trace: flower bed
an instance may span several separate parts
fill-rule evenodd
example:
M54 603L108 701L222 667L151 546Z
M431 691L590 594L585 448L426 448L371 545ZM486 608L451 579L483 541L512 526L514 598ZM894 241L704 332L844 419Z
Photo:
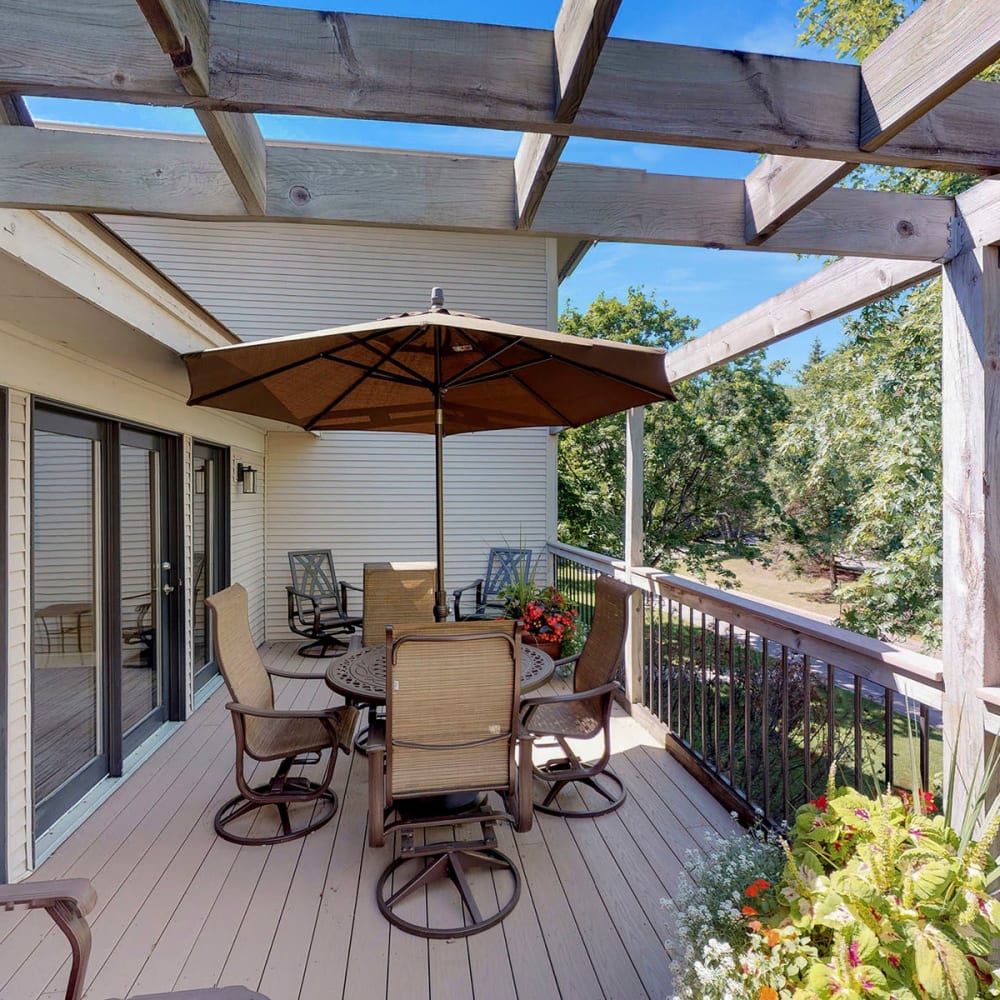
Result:
M779 863L773 845L758 837L717 844L690 868L695 885L679 897L675 967L677 997L683 1000L951 1000L1000 996L1000 973L988 960L994 941L1000 936L1000 905L988 890L996 865L988 850L1000 827L1000 811L995 811L978 840L952 829L927 792L912 797L888 792L870 798L850 788L829 788L827 793L799 809Z

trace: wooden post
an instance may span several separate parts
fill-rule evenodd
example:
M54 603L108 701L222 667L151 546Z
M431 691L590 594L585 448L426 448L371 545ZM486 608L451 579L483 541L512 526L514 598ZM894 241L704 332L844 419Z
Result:
M643 565L643 501L644 407L640 406L629 410L627 414L626 439L625 526L624 555L627 579L634 567ZM630 703L638 701L642 690L643 651L643 596L640 592L632 601L626 649L626 694Z
M989 246L962 253L943 267L943 328L942 398L943 442L943 630L945 778L954 759L957 774L952 794L958 817L981 776L988 739L984 729L985 711L976 689L1000 684L1000 370L1000 264L997 247Z

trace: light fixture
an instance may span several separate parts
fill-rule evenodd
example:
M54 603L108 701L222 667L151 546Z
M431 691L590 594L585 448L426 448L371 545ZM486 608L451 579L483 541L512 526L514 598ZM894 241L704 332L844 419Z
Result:
M248 465L239 462L237 466L236 481L242 483L242 492L245 494L255 494L257 491L257 474L256 469Z
M194 469L194 493L198 495L204 495L206 492L206 470L204 466Z

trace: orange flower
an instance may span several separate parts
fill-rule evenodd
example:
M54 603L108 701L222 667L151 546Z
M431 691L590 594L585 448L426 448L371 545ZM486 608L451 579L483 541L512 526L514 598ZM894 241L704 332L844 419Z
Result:
M763 879L758 879L745 889L745 895L750 898L754 898L762 891L770 887L771 883Z
M755 909L749 906L743 906L741 911L743 915L748 916L755 916L759 913Z
M779 1000L777 991L771 986L766 985L761 988L758 996L758 1000Z
M781 934L775 929L768 929L766 936L766 940L769 947L773 948L781 941Z

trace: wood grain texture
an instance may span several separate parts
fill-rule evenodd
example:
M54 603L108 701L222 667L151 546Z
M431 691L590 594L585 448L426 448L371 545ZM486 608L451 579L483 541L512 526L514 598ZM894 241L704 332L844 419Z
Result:
M999 85L973 80L874 153L858 149L859 66L610 38L606 43L583 102L572 124L552 121L553 32L467 23L327 13L226 2L211 7L210 97L187 96L137 9L113 0L97 0L84 6L68 0L1 0L4 31L0 36L0 89L76 97L207 107L217 110L306 114L428 122L778 153L789 155L983 171L1000 170L1000 149L993 139L1000 124Z
M512 233L513 174L509 160L267 143L269 218L505 233ZM243 208L205 142L185 139L161 139L85 132L19 129L0 146L0 204L42 208L217 218L241 217ZM743 181L650 174L640 171L563 163L556 169L530 235L745 249ZM827 192L758 249L773 251L937 260L950 254L950 223L955 208L952 199L903 194L835 189Z
M1000 241L1000 177L984 179L958 196L956 200L958 220L960 224L956 237L958 244L957 249L963 251Z
M902 260L877 260L860 258L838 260L817 273L727 322L672 350L666 360L668 378L673 382L689 378L755 350L760 349L936 275L940 271L937 264Z
M798 158L778 155L769 155L763 159L745 179L746 211L745 238L750 245L760 243L850 172L855 165L837 161Z
M164 52L171 57L175 69L189 93L205 96L210 92L208 63L209 35L208 0L135 0Z
M558 84L552 118L559 122L572 122L581 103L622 0L563 0L555 25L553 36ZM523 228L530 227L552 173L567 142L567 137L540 133L526 133L522 138L514 163L517 198L517 226Z
M197 109L196 114L216 154L232 184L241 198L248 213L252 215L263 215L266 209L267 201L266 151L264 139L254 117L248 114Z
M90 133L21 128L6 130L0 148L0 199L5 205L78 211L122 210L130 213L185 212L243 216L245 210L208 143L198 141L145 139Z
M1000 263L997 247L984 247L961 254L945 266L942 299L943 337L942 382L942 421L947 430L943 443L943 609L942 658L945 666L944 743L958 770L951 797L959 809L974 789L976 773L981 773L984 757L984 708L974 692L1000 683L1000 489L995 479L1000 460Z
M928 0L920 6L881 44L861 63L861 96L859 118L859 145L864 151L876 149L996 60L1000 53L1000 0Z

